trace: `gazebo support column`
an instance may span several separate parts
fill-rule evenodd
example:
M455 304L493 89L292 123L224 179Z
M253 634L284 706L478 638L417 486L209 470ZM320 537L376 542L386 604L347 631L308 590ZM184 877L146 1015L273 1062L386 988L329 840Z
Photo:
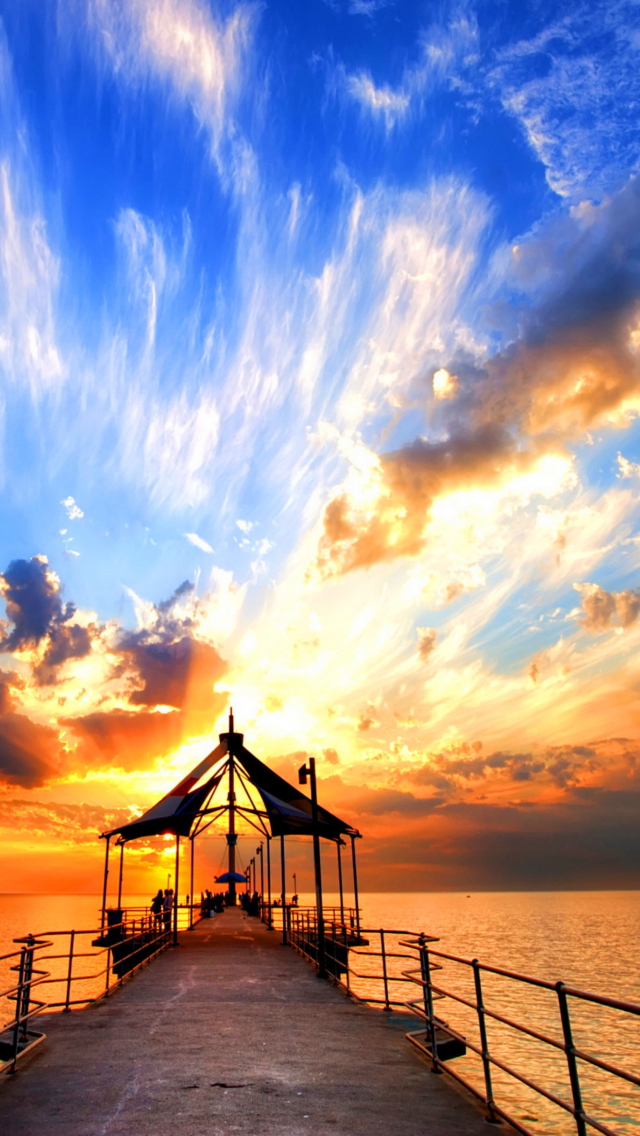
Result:
M193 921L194 901L194 839L193 835L190 839L190 901L189 924L189 930L192 930L194 925Z
M288 941L286 911L286 885L285 862L285 851L284 834L280 838L281 846L280 850L281 854L281 892L282 914L282 944L286 945Z
M337 839L337 857L338 873L339 887L340 909L340 920L342 925L344 926L344 903L343 880L341 852L342 842L340 838Z
M178 919L179 897L179 878L180 856L180 837L177 833L176 838L176 850L175 873L175 889L173 910L174 912L173 943L174 947L178 945Z
M354 900L356 916L356 931L359 938L360 935L360 921L359 898L358 886L357 865L355 842L356 838L354 835L351 835L352 853L353 878L354 894Z
M267 834L267 878L268 900L267 930L273 930L272 911L271 871L271 859L270 850L271 836Z
M106 914L107 888L109 869L110 836L106 836L105 859L103 882L102 910L101 919L101 929L104 929Z
M320 841L318 815L317 790L315 763L315 759L310 756L308 766L304 765L298 770L299 784L305 784L310 777L312 813L314 862L316 902L316 925L317 931L316 946L318 970L318 977L323 979L327 977L326 965L322 883Z
M123 841L120 845L120 859L119 868L118 891L117 907L120 911L122 902L123 868L123 863L125 842Z
M260 881L261 885L260 892L260 899L261 911L263 914L264 896L264 867L263 844L261 840L259 847L256 849L256 853L260 855Z

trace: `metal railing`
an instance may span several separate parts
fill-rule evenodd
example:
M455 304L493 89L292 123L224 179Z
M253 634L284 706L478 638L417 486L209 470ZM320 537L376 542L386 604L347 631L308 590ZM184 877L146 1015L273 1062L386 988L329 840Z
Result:
M33 989L43 984L49 976L48 972L41 970L34 965L35 951L49 947L51 943L42 938L31 936L15 940L20 946L19 950L0 956L0 961L10 972L17 972L18 981L0 992L0 998L15 1003L15 1010L10 1019L4 1021L0 1027L0 1072L15 1072L17 1060L44 1040L45 1034L29 1029L30 1021L47 1007L43 1000L33 997Z
M617 1119L623 1128L613 1129L584 1104L587 1069L630 1086L640 1087L640 1075L576 1041L576 1028L602 1040L602 1020L587 1023L575 1010L578 1005L602 1012L607 1009L636 1022L640 1019L640 1004L588 992L562 982L550 982L434 949L437 938L394 929L361 928L359 936L345 923L325 919L325 959L329 977L355 998L389 1012L411 1013L423 1021L423 1029L406 1033L411 1043L429 1059L433 1072L446 1072L484 1103L489 1122L505 1121L524 1136L533 1136L533 1131L506 1106L502 1097L513 1098L508 1084L515 1082L549 1106L548 1120L555 1131L567 1131L557 1126L556 1117L569 1115L577 1136L588 1136L590 1130L612 1136L640 1128L640 1099L635 1104L635 1118L630 1119L628 1102ZM318 936L314 908L289 911L289 943L317 966ZM542 1060L536 1050L536 1077L503 1055L514 1048L513 1036L541 1045ZM513 1013L496 1004L501 996L489 977L509 982L509 990L501 995L510 1008L520 1000L514 990L529 991L523 1003L526 1021L517 1021ZM444 986L438 974L448 962L467 972L469 991ZM446 998L463 1011L463 1021L458 1028L435 1013L435 1004ZM552 995L556 1021L550 1007L544 1007L545 1029L533 1021L537 1007L532 990ZM465 1070L475 1057L478 1076L464 1075L450 1064L457 1057L464 1057ZM598 1112L611 1107L611 1098L600 1081L597 1086ZM408 985L421 988L419 998L408 997ZM533 1059L520 1045L518 1055ZM640 1028L634 1042L640 1041Z
M500 1070L572 1117L578 1136L586 1136L589 1128L608 1136L617 1136L616 1131L586 1111L584 1107L580 1063L636 1086L640 1086L640 1076L576 1044L572 1020L572 1004L577 1003L594 1007L604 1007L640 1019L640 1004L590 993L560 981L554 983L436 950L430 945L438 939L421 936L406 941L403 945L419 953L420 968L405 973L423 989L423 1007L413 1009L426 1021L427 1033L424 1041L414 1033L406 1036L429 1057L434 1069L445 1070L486 1103L488 1120L502 1118L526 1136L532 1132L497 1101L492 1081L492 1069ZM569 1100L563 1097L491 1051L487 1022L496 1022L519 1035L532 1039L565 1056ZM515 1020L513 1016L487 1005L482 975L496 976L524 986L553 994L557 1011L557 1037L528 1023ZM439 1029L481 1059L484 1084L479 1086L444 1064L439 1054L436 1033ZM448 998L471 1011L477 1018L479 1045L436 1017L433 1011L433 1001L438 998ZM463 966L473 977L473 994L471 998L433 981L434 971L442 969L441 962L433 963L434 958Z
M38 955L38 962L46 962L51 968L49 975L43 979L43 984L54 989L59 996L47 1000L47 1009L69 1011L74 1006L83 1006L106 997L128 977L171 945L173 932L171 926L146 915L132 920L126 919L101 929L76 929L45 933L50 946L61 946L56 953Z
M305 918L307 914L316 919L316 907L293 904L286 904L284 911L280 903L273 903L262 902L260 906L262 921L271 929L282 931L284 925L288 935L291 928ZM336 905L323 907L323 916L325 925L343 925L355 933L359 926L359 912L354 908L345 906L341 907Z
M14 940L20 949L0 957L0 968L17 973L18 980L0 992L0 1005L15 1003L15 1009L0 1027L0 1072L13 1072L19 1059L45 1039L45 1034L28 1029L31 1019L46 1011L60 1010L64 1012L104 999L116 988L173 943L173 923L151 914L148 908L128 908L116 913L121 918L116 922L108 921L99 928L48 931ZM179 906L178 927L185 929L200 920L200 904Z

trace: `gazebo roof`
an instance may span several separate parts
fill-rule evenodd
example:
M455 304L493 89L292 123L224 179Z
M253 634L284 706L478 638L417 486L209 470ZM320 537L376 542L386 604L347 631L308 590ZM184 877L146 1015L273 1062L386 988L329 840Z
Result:
M272 836L289 835L313 835L312 804L310 799L271 769L244 746L242 734L232 732L220 735L220 744L168 793L137 819L103 834L106 838L118 835L122 842L162 834L189 836L197 819L212 811L210 804L232 760L239 779L256 789L264 806L260 817L268 821ZM318 805L318 835L339 842L343 835L358 835L357 830L324 808ZM198 785L204 775L222 760L221 765L207 781Z

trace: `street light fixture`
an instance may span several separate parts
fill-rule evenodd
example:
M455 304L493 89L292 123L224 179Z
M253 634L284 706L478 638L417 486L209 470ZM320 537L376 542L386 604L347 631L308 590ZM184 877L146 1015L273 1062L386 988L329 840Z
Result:
M313 839L315 879L317 922L317 946L318 978L327 978L325 950L321 866L316 777L315 764L315 759L310 756L308 765L302 765L298 770L299 783L305 786L309 777L311 792Z

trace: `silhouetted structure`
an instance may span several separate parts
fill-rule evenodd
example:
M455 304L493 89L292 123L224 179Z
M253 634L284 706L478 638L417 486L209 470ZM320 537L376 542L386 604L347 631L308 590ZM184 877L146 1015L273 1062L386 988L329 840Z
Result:
M271 907L271 839L279 836L282 880L281 903L286 908L285 839L288 834L314 837L315 855L316 891L320 913L322 895L318 847L321 838L337 845L341 911L344 910L341 851L345 836L351 840L356 912L358 908L357 866L355 840L361 836L357 830L318 804L313 769L312 800L268 767L244 746L244 734L234 731L234 712L230 710L228 731L220 735L219 745L167 794L139 818L101 835L106 841L102 908L104 926L109 868L110 841L115 836L120 850L118 905L121 909L124 847L127 843L145 837L172 833L176 838L174 938L177 942L180 840L187 837L191 842L191 882L190 895L194 895L194 841L217 819L227 813L228 883L227 904L236 903L236 883L245 879L236 869L237 818L242 818L267 838L267 876L269 923ZM214 798L227 779L226 800L217 805ZM236 790L240 785L247 802L238 803ZM287 934L286 919L283 918L283 942ZM202 778L212 770L211 776L201 785Z

